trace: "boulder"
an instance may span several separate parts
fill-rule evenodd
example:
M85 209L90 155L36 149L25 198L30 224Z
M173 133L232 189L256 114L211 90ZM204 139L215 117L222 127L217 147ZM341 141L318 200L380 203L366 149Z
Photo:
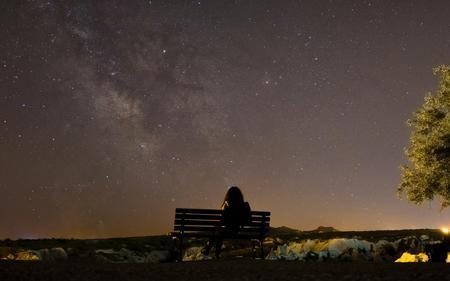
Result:
M17 252L14 259L17 260L35 261L41 260L35 251L20 251L18 252Z
M154 250L145 256L144 261L144 262L149 263L155 263L166 262L170 260L171 256L171 255L170 251L166 250Z
M60 247L55 247L57 248L46 249L46 248L35 251L34 251L39 258L40 260L45 261L67 260L68 256L67 252L62 248Z
M114 251L114 249L97 249L99 250L95 250L95 260L102 262L123 262L125 261L123 256L122 256L118 253L120 252Z
M95 250L95 259L102 262L108 262L131 263L141 263L145 262L146 257L126 248L122 248L118 251L117 251L113 249L101 249Z
M0 259L7 259L8 256L14 253L13 248L9 247L0 247Z
M48 249L39 249L41 250L37 250L36 252L38 255L40 259L40 260L45 261L50 261L51 259L50 254Z
M372 259L372 257L370 254L366 253L364 249L346 248L337 258L338 260L342 261L351 262L349 261L354 262L367 261Z
M211 257L206 255L202 253L203 247L190 247L184 252L183 261L190 261L203 260L207 260L212 259Z
M409 252L404 252L400 258L395 261L397 263L401 263L420 262L428 262L429 258L428 257L425 253L413 254L407 253Z
M115 253L114 249L99 249L94 251L96 252L94 253L99 254L99 253L102 254L113 254Z
M352 253L358 253L360 257L361 257L365 260L371 259L372 255L371 253L374 251L374 244L364 240L350 239L332 239L328 241L327 248L330 254L330 258L336 258L340 256L348 251L348 249L352 249ZM352 255L355 256L355 254Z
M67 260L68 256L65 250L61 247L55 247L57 248L53 248L49 249L49 253L51 260L55 260L53 261L60 260Z
M394 244L385 240L381 240L374 244L374 248L373 259L376 262L394 262L397 256L397 252Z
M373 261L376 254L377 248L382 248L383 245L390 242L381 242L377 245L373 243L364 240L352 239L337 238L323 241L315 240L307 240L299 243L295 242L287 244L279 245L275 250L274 248L267 257L268 259L295 260L310 260L325 261L334 259L343 260Z
M124 262L137 263L143 263L145 259L134 252L126 248L121 248L118 253L119 256L122 257L122 258Z
M8 260L14 260L15 258L16 257L12 254L9 254L4 258L1 259Z
M95 257L97 261L104 262L119 262L121 263L125 262L136 263L156 263L169 261L171 257L170 251L166 250L154 250L149 253L140 254L126 248L121 248L118 252L113 249L99 249L95 251L96 256ZM194 251L191 248L191 252L189 254ZM187 259L193 258L192 256ZM200 257L197 258L201 259Z
M315 246L317 241L315 240L309 240L309 238L306 242L302 243L302 247L301 248L303 252L307 252L312 251Z
M319 255L315 252L311 251L307 251L309 252L306 252L304 256L303 255L302 260L307 261L318 261L319 257Z
M430 239L428 235L421 235L420 238L420 240L425 241L431 240Z
M105 263L109 263L114 261L109 260L105 255L101 254L95 256L95 260L96 262Z
M336 258L341 261L346 261L346 262L354 260L353 259L353 249L351 248L349 248L345 250Z
M95 252L95 248L92 247L88 247L83 246L79 247L69 248L67 250L68 257L71 258L80 258L84 259L89 258L95 258L96 254Z
M418 254L424 251L424 247L422 241L416 237L412 236L411 236L396 240L394 243L396 245L396 249L398 253L402 253L407 252L414 254Z

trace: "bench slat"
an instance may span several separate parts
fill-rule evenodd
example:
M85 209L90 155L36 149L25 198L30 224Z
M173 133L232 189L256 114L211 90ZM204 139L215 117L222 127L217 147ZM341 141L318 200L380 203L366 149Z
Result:
M266 234L262 235L259 233L241 233L237 235L227 235L221 236L225 239L253 239L261 237L264 237L265 235ZM183 237L207 238L214 236L209 232L186 232L188 233L183 233ZM171 232L170 235L176 237L181 235L181 233L179 232Z
M176 208L176 213L195 214L222 214L223 211L222 210L212 209L196 209L180 208ZM251 211L252 216L253 215L266 216L270 216L270 212L262 211Z
M239 239L239 238L243 239L248 238L252 239L262 237L266 237L268 233L266 232L263 233L259 232L241 232L237 234L229 234L225 233L215 234L209 232L199 231L192 231L190 232L186 232L182 234L178 232L174 232L173 231L172 236L176 237L180 237L181 235L184 237L191 237L200 238L209 237L207 238L216 237L220 237L224 239L234 238Z
M180 208L176 208L176 213L184 213L201 214L222 214L222 210L214 209L194 209Z
M211 215L195 214L191 214L177 213L175 216L176 219L183 219L181 218L188 219L208 220L214 221L217 221L222 219L222 214L218 215ZM252 216L252 221L254 222L261 221L263 220L268 222L270 221L270 217L266 216L267 217L257 216Z
M208 220L221 220L222 218L222 214L213 215L195 214L176 213L175 218L178 219L184 218L187 219L191 219Z
M179 258L181 261L183 252L182 242L185 237L204 238L208 238L212 239L216 238L225 239L257 239L260 241L261 245L260 249L262 258L264 258L264 245L263 241L270 231L270 212L260 211L251 211L251 222L243 227L239 228L237 232L230 231L224 224L224 210L206 209L199 209L177 208L175 213L174 232L171 233L174 238L178 238L179 254Z
M220 226L224 225L222 221L218 221L198 220L188 220L176 219L174 223L176 225L182 225L187 226L192 225L192 226L196 225L211 226ZM269 226L269 223L263 222L252 222L244 225L247 226L252 226L256 227Z
M185 231L183 232L190 231L209 231L210 233L219 232L219 233L224 231L225 229L226 228L221 228L205 226L186 226L182 227L178 225L174 225L174 231ZM262 227L246 227L248 228L243 228L239 229L239 232L262 232L264 233L269 231L269 227L260 228Z

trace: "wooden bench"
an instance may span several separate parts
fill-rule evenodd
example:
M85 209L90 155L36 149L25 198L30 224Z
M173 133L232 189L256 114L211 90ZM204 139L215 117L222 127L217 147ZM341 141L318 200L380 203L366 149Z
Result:
M170 233L177 243L177 247L179 252L179 260L182 261L183 241L184 238L206 238L213 239L217 238L224 239L244 239L257 240L259 243L261 259L264 259L264 253L263 242L269 231L270 219L270 212L262 211L251 211L251 222L241 227L238 232L230 232L226 227L224 223L222 210L210 209L195 209L177 208L176 210L174 226L174 231ZM252 250L255 254L255 245L253 245Z

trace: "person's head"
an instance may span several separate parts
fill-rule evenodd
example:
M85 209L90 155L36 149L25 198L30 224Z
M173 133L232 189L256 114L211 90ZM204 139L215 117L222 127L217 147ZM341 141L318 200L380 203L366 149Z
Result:
M229 205L235 205L240 204L244 202L244 198L242 193L240 189L236 186L231 186L228 190L225 196L224 201L224 202L228 202Z

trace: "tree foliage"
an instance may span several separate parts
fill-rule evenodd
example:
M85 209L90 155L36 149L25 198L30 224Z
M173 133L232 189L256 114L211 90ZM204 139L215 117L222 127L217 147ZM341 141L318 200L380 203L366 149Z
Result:
M425 98L422 106L414 114L412 119L408 120L408 125L413 129L410 138L410 144L406 151L410 164L401 167L402 173L401 183L398 189L400 194L404 194L409 201L419 204L428 200L439 199L442 208L450 206L450 70L449 66L441 66L434 69L434 73L439 76L439 86L435 95L428 94Z

